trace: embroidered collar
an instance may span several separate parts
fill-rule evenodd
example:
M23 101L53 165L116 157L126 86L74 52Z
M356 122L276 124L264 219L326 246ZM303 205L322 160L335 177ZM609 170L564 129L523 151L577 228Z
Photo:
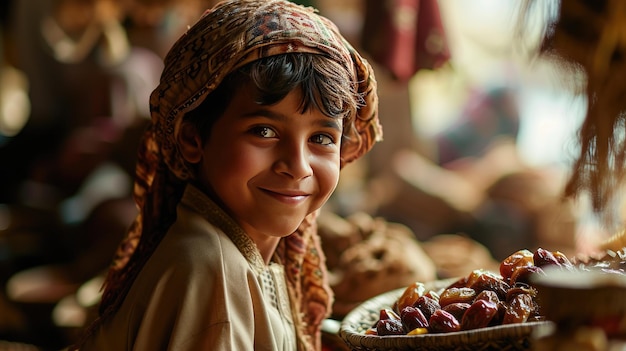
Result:
M259 273L265 270L266 266L262 257L255 243L244 231L239 224L209 197L203 192L193 185L189 184L186 188L182 198L181 203L200 214L210 222L222 230L235 244L250 263Z

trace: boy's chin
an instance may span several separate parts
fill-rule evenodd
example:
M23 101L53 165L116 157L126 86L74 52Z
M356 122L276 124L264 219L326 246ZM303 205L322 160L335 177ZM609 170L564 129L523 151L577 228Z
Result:
M300 226L301 225L298 225L294 227L289 227L288 229L282 230L276 235L279 237L283 238L289 236L297 231Z
M254 230L265 235L273 237L282 238L286 237L296 232L301 227L303 223L306 224L312 222L306 218L313 212L303 215L299 215L297 219L292 216L283 218L277 217L270 221L264 220L256 223L257 225Z
M275 232L280 237L286 237L294 233L301 227L302 223L306 222L306 217L304 217L301 221L297 222L293 222L288 225L285 222L285 226L279 230Z

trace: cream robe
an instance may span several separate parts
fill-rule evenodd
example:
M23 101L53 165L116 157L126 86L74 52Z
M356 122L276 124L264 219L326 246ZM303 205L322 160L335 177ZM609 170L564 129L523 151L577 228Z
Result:
M296 350L296 340L283 266L277 263L265 265L256 246L240 227L206 196L196 188L189 184L177 211L178 218L141 271L118 312L98 329L81 350L150 350L194 350L228 351L261 350Z

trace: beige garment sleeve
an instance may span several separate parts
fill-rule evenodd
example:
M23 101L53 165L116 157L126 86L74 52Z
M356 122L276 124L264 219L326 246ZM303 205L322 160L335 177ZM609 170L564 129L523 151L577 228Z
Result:
M193 224L199 217L191 216L181 223L191 223L191 227L181 226L174 226L162 244L163 250L159 250L151 259L155 264L146 266L157 268L152 272L145 272L149 280L156 281L151 291L145 291L146 296L150 296L136 333L134 350L228 350L254 350L254 309L252 297L258 289L254 277L247 268L248 263L228 238L222 235L207 235L207 230L200 230ZM197 221L198 226L205 227L207 222ZM180 257L181 253L185 253L184 257Z

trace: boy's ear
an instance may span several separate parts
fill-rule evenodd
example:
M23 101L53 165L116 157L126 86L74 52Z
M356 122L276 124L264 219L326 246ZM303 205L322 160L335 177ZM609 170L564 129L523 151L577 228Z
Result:
M183 122L178 136L178 142L180 149L182 155L185 160L190 163L197 163L201 161L203 153L203 149L202 140L199 135L195 126L187 122Z

